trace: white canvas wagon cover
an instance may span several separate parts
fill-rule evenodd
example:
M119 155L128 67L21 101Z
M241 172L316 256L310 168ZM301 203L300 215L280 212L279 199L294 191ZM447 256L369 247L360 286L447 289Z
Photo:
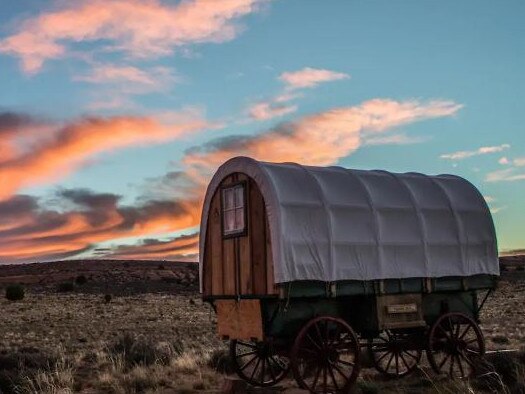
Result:
M368 280L423 277L470 276L480 274L499 275L496 237L491 214L483 197L471 183L460 177L451 175L430 176L417 173L400 174L377 170L369 171L348 169L336 166L326 167L305 166L293 163L267 163L244 157L236 157L223 164L214 175L206 193L200 231L200 258L202 267L208 215L212 197L224 178L233 173L244 173L255 181L263 196L269 222L274 266L275 283L303 280L317 280L330 282L342 280Z

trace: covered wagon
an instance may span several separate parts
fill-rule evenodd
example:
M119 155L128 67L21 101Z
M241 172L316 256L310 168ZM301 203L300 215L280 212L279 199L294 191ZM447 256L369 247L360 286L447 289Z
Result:
M202 213L200 244L201 290L204 300L211 302L217 312L219 336L231 341L230 348L240 376L254 385L272 385L287 375L290 366L298 385L313 392L347 392L358 376L361 348L367 347L378 370L390 376L403 376L416 368L424 349L436 373L447 373L454 377L467 377L471 372L476 359L484 354L484 340L478 325L479 312L499 274L495 230L489 209L481 194L471 183L457 176L356 170L339 167L317 167L288 163L268 163L238 156L223 164L214 175L207 189Z

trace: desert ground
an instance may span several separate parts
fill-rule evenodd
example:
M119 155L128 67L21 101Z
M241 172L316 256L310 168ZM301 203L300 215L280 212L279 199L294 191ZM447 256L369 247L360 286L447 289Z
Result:
M74 261L2 267L0 271L0 393L216 393L222 391L232 370L226 354L227 347L215 334L216 319L212 307L201 301L198 291L198 266L190 263L121 261ZM424 366L411 376L397 381L383 379L372 369L363 369L355 393L418 393L422 392L451 393L494 392L525 393L525 356L523 352L488 354L498 375L493 373L489 380L457 382L435 376ZM503 274L497 290L488 300L482 313L482 327L489 350L525 350L525 274L519 267ZM25 298L20 301L9 301L3 297L5 286L19 282L25 287ZM300 392L292 379L287 379L272 391L254 390L252 392ZM72 289L63 283L75 283Z

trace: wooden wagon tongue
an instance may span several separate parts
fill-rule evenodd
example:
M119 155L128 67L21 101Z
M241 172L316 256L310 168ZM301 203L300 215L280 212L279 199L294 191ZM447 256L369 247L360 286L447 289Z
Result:
M390 376L404 376L415 368L425 348L434 371L464 378L472 372L475 359L484 353L483 338L477 324L480 306L477 293L491 291L499 274L495 231L490 212L481 194L471 183L457 176L354 170L337 167L314 167L288 163L265 163L241 156L228 161L219 168L208 187L203 208L200 242L201 289L205 300L211 302L217 310L219 335L231 339L231 351L241 377L254 385L271 385L286 377L289 365L299 385L313 392L347 392L358 376L360 347L367 346L378 370Z

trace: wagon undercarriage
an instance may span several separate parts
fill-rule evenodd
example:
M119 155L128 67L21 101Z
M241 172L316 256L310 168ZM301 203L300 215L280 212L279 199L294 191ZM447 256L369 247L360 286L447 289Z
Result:
M291 372L299 387L306 389L313 393L347 393L359 374L363 350L367 352L375 368L389 378L398 378L408 375L419 366L424 350L431 368L438 374L447 374L452 378L463 379L471 376L485 351L483 335L477 323L464 313L451 312L442 314L431 327L424 327L417 329L404 329L384 330L374 338L364 338L359 336L345 320L332 316L321 316L311 319L302 327L291 346L284 342L270 338L261 341L253 340L232 340L230 344L231 357L234 361L237 372L240 377L255 386L269 386L277 384Z

